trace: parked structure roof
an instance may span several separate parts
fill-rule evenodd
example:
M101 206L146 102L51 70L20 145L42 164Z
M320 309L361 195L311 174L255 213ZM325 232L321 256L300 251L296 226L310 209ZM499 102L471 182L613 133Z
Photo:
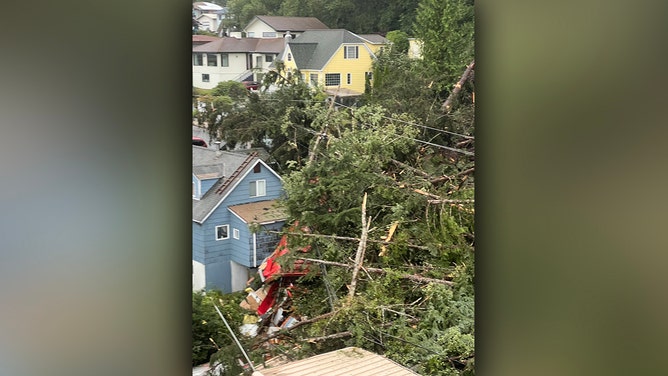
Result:
M270 368L264 369L260 369L254 372L252 376L373 376L377 375L390 376L414 376L418 374L407 368L402 366L391 360L382 356L357 347L346 348L322 354Z

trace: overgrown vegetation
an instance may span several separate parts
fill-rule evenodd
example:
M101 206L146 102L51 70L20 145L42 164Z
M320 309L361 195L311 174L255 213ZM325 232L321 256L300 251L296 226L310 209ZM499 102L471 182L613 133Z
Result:
M292 300L295 313L312 319L328 313L327 318L282 333L275 344L259 337L242 341L254 361L260 362L268 355L296 359L352 345L384 355L424 375L474 375L475 343L474 310L475 249L474 190L474 78L467 79L448 112L441 107L473 57L473 2L466 0L422 0L417 7L413 30L425 39L424 60L412 60L405 56L404 33L392 33L398 45L382 53L374 64L374 84L356 106L332 105L321 91L300 83L299 74L286 75L280 70L264 79L279 84L277 91L256 93L236 90L232 84L221 83L207 100L215 108L202 114L212 134L226 141L229 148L243 142L266 148L278 163L287 194L284 203L290 219L311 228L311 236L288 235L292 246L311 245L309 258L349 265L317 267L299 281ZM359 271L354 297L348 297L352 280L351 269L361 238L368 235L362 266L383 270L379 272ZM253 1L248 6L276 11L298 10L290 1ZM242 323L236 306L227 305L230 322L235 329ZM334 2L352 14L363 13L355 1ZM214 356L238 357L240 352L230 347ZM387 1L382 3L395 10L407 6L405 1ZM371 221L368 233L362 228L362 212ZM230 359L222 359L230 371L239 364ZM214 339L227 346L223 329ZM408 22L395 16L388 25ZM306 1L303 8L315 7L317 1ZM367 201L364 211L361 203L366 193ZM215 335L216 328L200 337ZM229 1L228 6L239 6L240 2Z

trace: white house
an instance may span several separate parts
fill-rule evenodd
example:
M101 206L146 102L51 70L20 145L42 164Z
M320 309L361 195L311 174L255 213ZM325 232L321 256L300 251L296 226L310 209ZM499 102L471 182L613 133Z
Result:
M284 39L241 38L223 37L214 41L193 47L193 87L208 89L214 88L219 82L228 81L260 81L263 74L267 72L270 66L284 47Z
M290 32L293 38L297 36L305 30L322 29L330 29L316 17L296 17L274 16L255 16L244 29L247 37L264 38L283 38L287 32Z

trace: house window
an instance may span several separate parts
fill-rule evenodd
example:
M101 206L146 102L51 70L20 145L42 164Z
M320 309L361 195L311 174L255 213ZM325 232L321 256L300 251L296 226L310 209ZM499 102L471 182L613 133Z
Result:
M311 86L316 86L318 83L318 74L315 74L311 73L310 76L310 83L313 85Z
M273 62L273 60L274 56L272 55L265 55L265 62L269 63Z
M227 54L221 54L221 66L224 67L228 67L229 65L229 55Z
M237 228L234 228L233 231L233 238L238 240L240 238L239 231Z
M228 239L229 237L229 225L219 225L221 226L216 226L215 229L216 240L221 240Z
M291 53L288 53L287 56L287 61L292 61L292 57Z
M203 64L203 54L197 53L198 54L194 54L194 65L197 66L202 66Z
M347 85L351 85L352 80L351 73L347 73Z
M373 72L365 72L366 78L367 80L371 81L373 78Z
M217 55L215 54L207 54L207 65L210 66L217 66Z
M259 180L255 181L251 181L249 185L249 189L250 197L256 197L265 196L266 194L266 181L264 180Z
M357 59L358 57L358 46L345 46L344 49L344 58L347 59Z
M263 38L275 38L277 36L276 32L263 32L262 35Z
M341 77L340 73L328 73L326 74L325 75L325 86L339 86L341 81Z
M247 37L249 38L253 38L255 33L253 32L247 32Z
M253 173L260 173L261 171L261 165L262 164L258 163L254 166L253 171Z
M210 80L210 75L208 74L202 74L202 82L209 82Z

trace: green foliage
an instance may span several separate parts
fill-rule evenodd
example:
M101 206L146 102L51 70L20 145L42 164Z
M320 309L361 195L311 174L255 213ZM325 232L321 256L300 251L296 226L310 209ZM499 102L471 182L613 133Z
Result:
M398 53L403 54L407 54L409 47L408 35L406 32L399 30L393 30L388 32L386 36L387 39L392 42L392 51Z
M242 322L243 314L239 304L244 297L240 294L223 294L219 291L211 290L205 293L201 292L192 292L192 365L194 366L209 362L212 355L218 352L218 348L223 348L229 345L233 345L233 341L228 332L222 320L215 309L213 304L216 304L230 323L238 323ZM233 328L236 326L230 324Z
M474 53L474 9L472 0L421 0L418 6L414 28L416 35L423 43L422 51L423 61L428 70L434 73L436 90L448 92L461 75L468 64L472 61Z
M211 95L216 96L226 96L236 101L244 99L248 96L248 91L242 83L235 81L224 81L217 84L211 91Z

